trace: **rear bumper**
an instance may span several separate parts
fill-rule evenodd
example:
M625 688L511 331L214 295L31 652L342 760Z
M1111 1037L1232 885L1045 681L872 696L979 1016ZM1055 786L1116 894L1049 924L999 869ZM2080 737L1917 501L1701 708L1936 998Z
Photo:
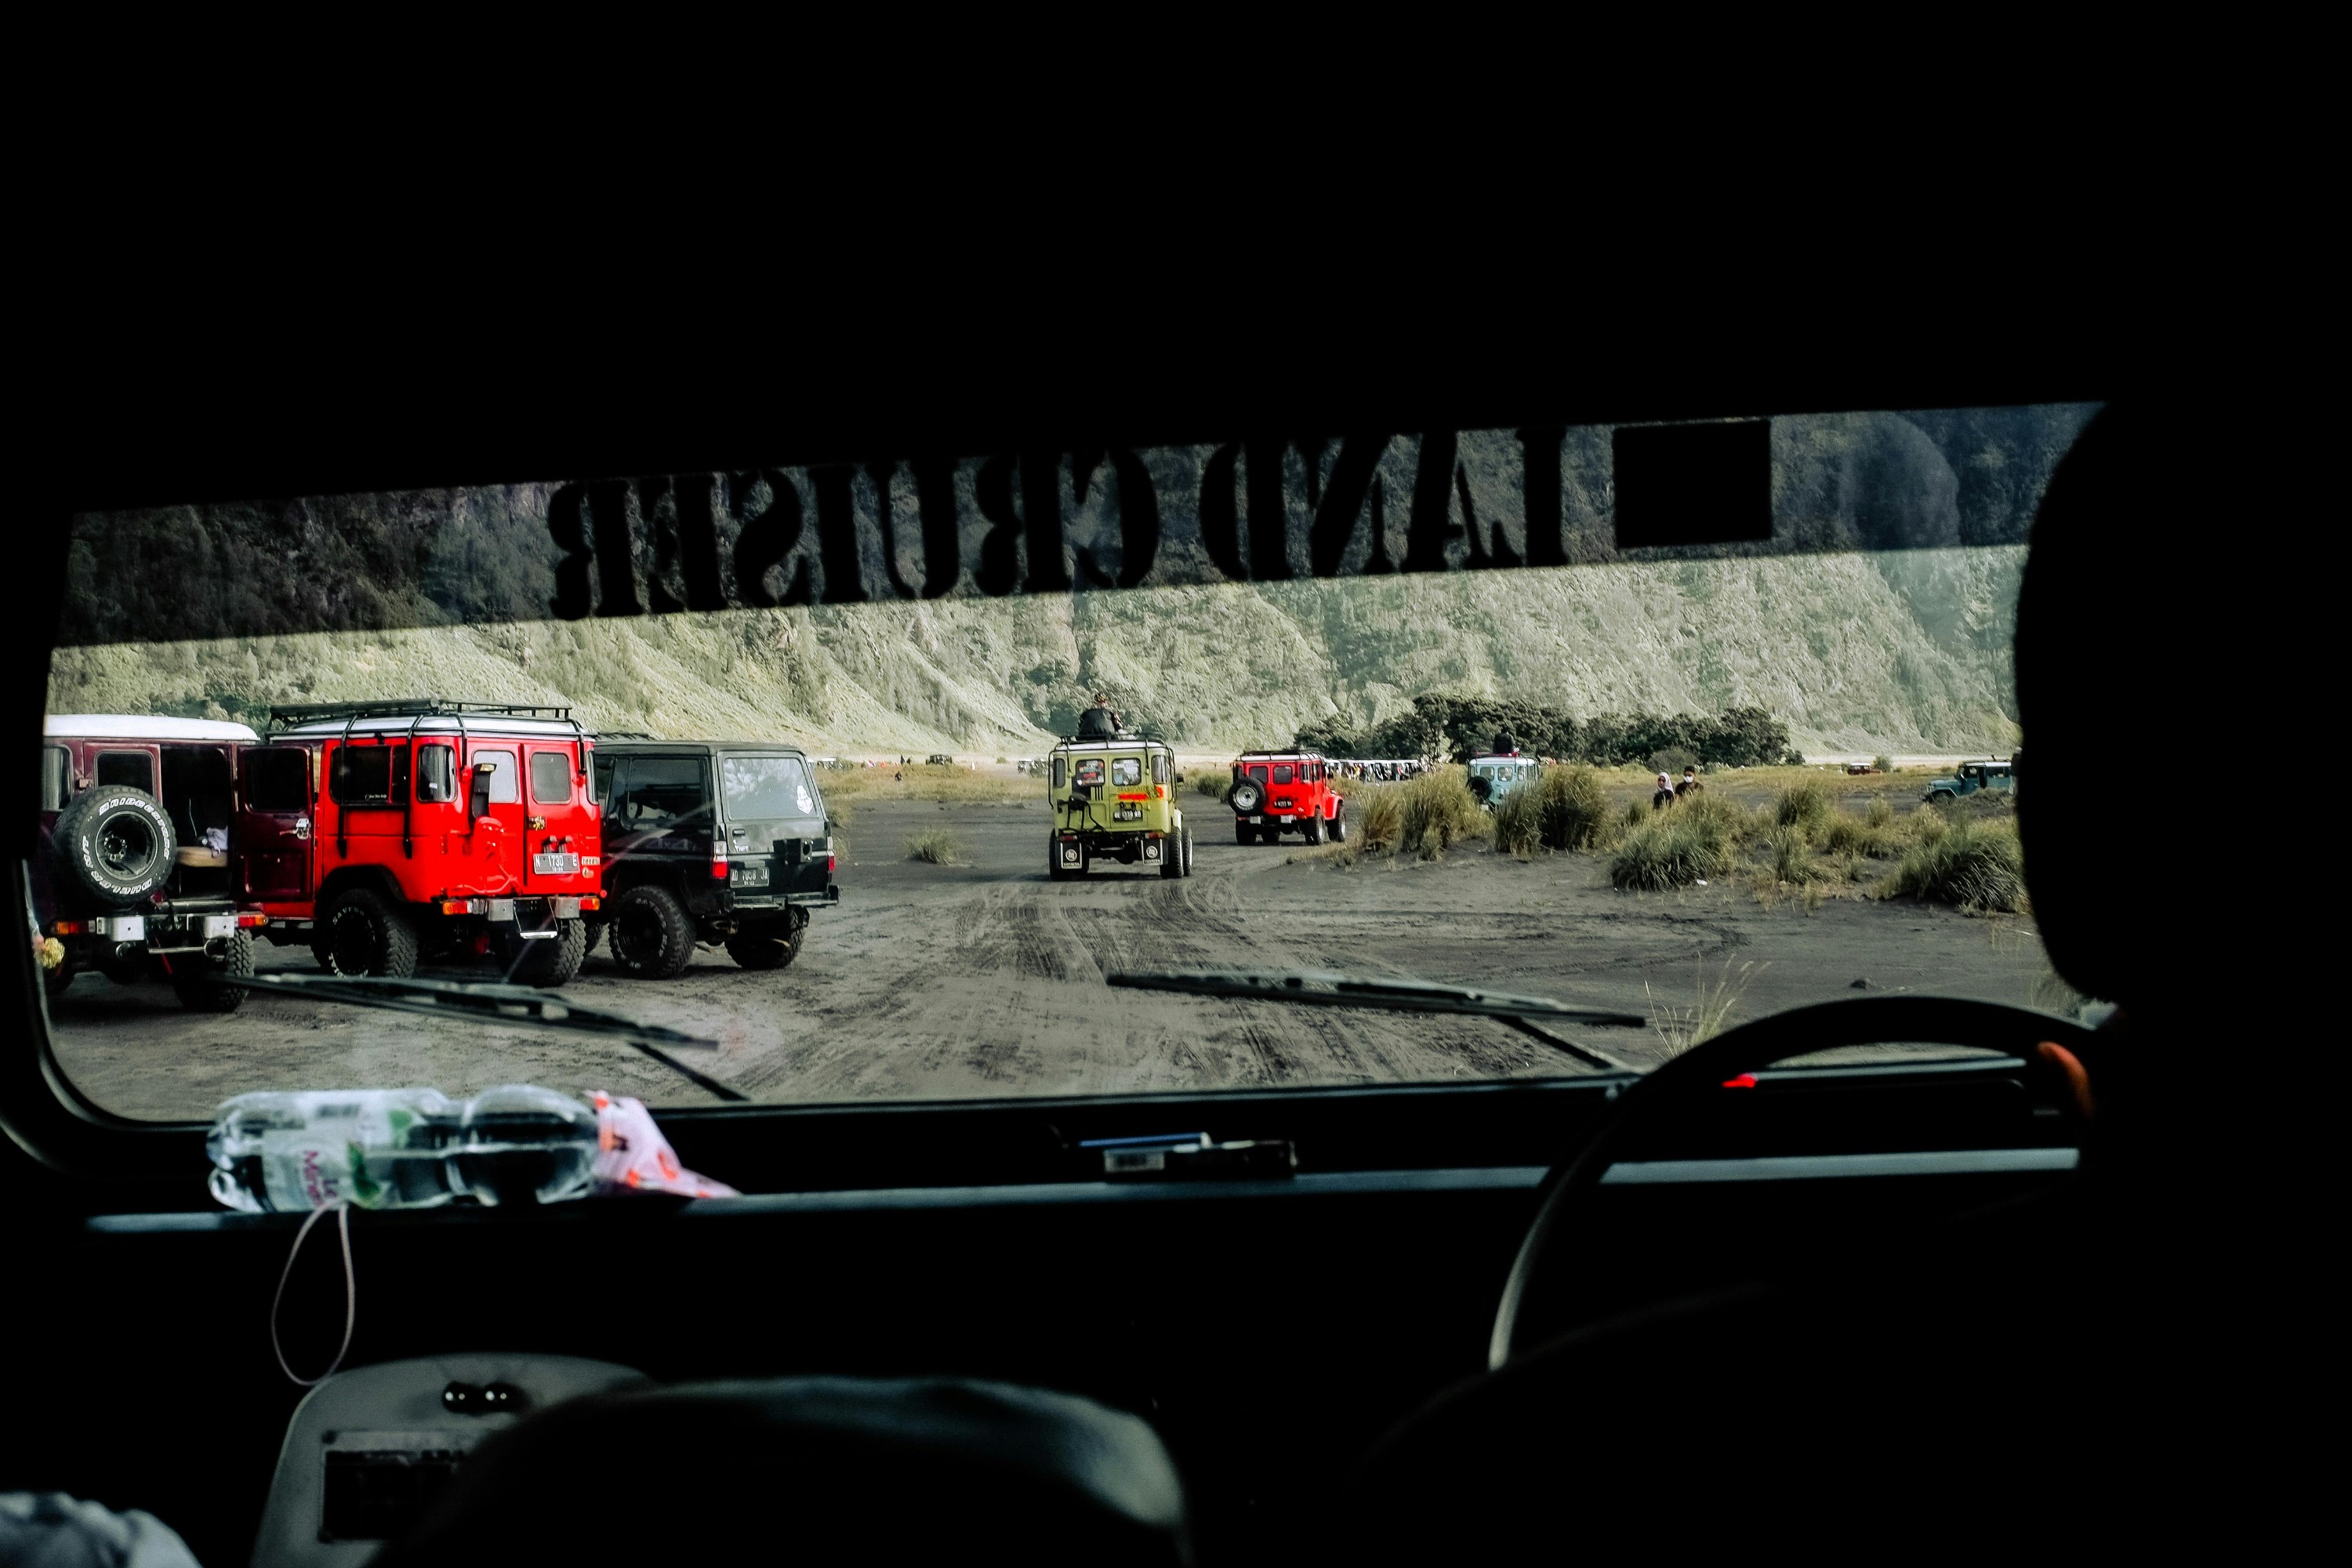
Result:
M1088 858L1108 858L1158 863L1161 857L1162 846L1174 836L1165 829L1130 829L1121 830L1095 829L1056 832L1054 837L1056 846L1076 841L1085 846Z

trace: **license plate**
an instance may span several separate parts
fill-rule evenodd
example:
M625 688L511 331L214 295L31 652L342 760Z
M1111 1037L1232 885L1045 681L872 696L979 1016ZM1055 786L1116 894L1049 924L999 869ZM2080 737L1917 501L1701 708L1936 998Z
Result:
M767 887L770 881L770 871L768 867L754 865L739 865L733 868L734 885L740 887Z
M579 874L580 858L577 853L535 854L532 858L532 870L535 875L567 876Z

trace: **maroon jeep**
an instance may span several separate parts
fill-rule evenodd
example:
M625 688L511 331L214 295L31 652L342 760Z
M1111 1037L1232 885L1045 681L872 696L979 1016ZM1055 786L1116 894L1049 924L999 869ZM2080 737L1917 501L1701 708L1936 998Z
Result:
M135 715L61 715L46 719L41 779L43 841L34 867L33 888L44 981L50 996L61 995L82 972L96 972L124 984L156 978L169 983L186 1007L233 1012L244 999L244 988L218 983L223 974L251 975L254 965L253 932L267 918L242 898L230 837L236 813L235 752L258 739L249 727L233 722Z

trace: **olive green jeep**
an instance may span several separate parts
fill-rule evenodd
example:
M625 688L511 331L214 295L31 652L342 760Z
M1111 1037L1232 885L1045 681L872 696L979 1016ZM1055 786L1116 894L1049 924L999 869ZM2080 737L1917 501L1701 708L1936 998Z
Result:
M1044 768L1054 824L1049 842L1048 873L1055 880L1080 877L1103 861L1155 868L1167 879L1190 876L1193 864L1192 837L1175 796L1178 775L1171 748L1101 722L1082 722L1080 734L1054 747Z

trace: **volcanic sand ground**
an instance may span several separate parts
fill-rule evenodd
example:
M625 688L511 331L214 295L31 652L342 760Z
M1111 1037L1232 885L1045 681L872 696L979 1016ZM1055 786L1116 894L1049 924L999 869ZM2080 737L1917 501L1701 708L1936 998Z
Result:
M1516 860L1473 843L1432 864L1369 858L1348 869L1285 847L1236 847L1225 810L1206 797L1184 796L1197 836L1196 876L1178 881L1121 868L1071 883L1047 880L1044 800L930 802L867 788L850 802L840 906L816 912L803 954L789 970L753 974L710 950L673 983L630 981L600 949L564 995L719 1040L695 1065L762 1100L932 1099L1445 1080L1591 1070L1492 1020L1311 1008L1106 988L1104 972L1122 968L1318 969L1471 984L1659 1016L1687 1012L1719 984L1738 992L1729 1021L1866 991L1925 992L2031 1005L2053 1000L2047 961L2028 921L1967 917L1937 906L1853 897L1762 903L1741 883L1641 895L1611 889L1600 858L1571 854ZM125 987L86 974L51 1005L57 1057L98 1104L128 1116L205 1120L225 1096L263 1088L430 1084L455 1095L512 1080L637 1094L656 1105L708 1102L708 1094L619 1043L257 995L230 1016L185 1013L161 985ZM1564 1030L1629 1063L1656 1062L1668 1047L1654 1029ZM903 858L906 838L935 826L951 830L970 864L940 866ZM307 948L263 945L262 968L312 969ZM1869 781L1907 809L1919 784ZM487 966L451 965L427 973L494 979Z

